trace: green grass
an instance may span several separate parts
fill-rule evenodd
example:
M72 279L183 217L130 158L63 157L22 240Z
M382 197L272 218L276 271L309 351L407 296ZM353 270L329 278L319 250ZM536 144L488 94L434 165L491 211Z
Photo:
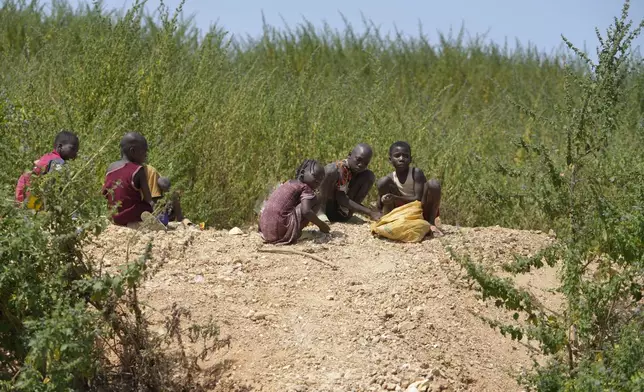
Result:
M523 180L499 173L496 163L520 162L525 158L514 143L521 138L541 141L551 146L564 146L562 127L567 123L555 108L565 105L563 62L573 63L575 72L585 72L580 62L566 53L545 55L530 47L507 48L454 36L441 36L439 42L429 42L422 36L410 39L384 36L371 27L359 35L349 25L341 32L305 24L286 31L266 26L264 36L243 42L232 41L217 27L204 33L166 13L155 19L135 9L123 13L100 11L89 5L76 10L60 0L46 10L36 3L3 1L0 13L0 155L4 170L0 173L1 197L10 198L18 175L47 150L59 128L70 128L81 135L81 160L93 157L89 170L95 171L94 182L86 184L99 192L106 166L119 157L118 140L128 129L142 132L151 144L150 163L172 178L174 185L184 191L183 204L188 217L221 227L252 221L255 202L276 181L288 178L303 159L314 158L326 162L344 157L356 142L368 142L376 149L371 168L379 177L391 170L387 160L387 147L398 138L411 142L415 163L431 176L443 180L443 221L452 224L547 228L548 222L534 205L522 203ZM642 158L642 119L644 111L644 73L641 61L632 70L628 118L613 153L624 155L625 163ZM517 102L550 121L535 121L516 107Z

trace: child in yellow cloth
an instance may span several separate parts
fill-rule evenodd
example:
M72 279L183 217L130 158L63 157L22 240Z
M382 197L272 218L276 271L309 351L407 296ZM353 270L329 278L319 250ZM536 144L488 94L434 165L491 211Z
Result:
M155 168L149 165L145 165L147 180L150 191L153 204L153 208L155 208L157 203L164 197L165 193L170 191L171 184L169 178L161 176ZM171 199L158 216L158 218L165 226L171 221L184 221L178 193L174 192L171 196Z

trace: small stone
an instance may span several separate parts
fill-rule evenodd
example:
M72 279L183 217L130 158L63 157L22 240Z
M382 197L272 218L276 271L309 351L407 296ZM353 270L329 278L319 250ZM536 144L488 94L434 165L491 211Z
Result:
M305 392L307 391L307 387L303 385L298 385L293 388L294 392Z
M252 314L250 317L250 319L254 321L263 320L267 318L268 314L264 312L259 312Z
M336 381L342 379L343 375L342 373L338 372L332 372L327 374L328 378L334 381Z
M205 279L204 279L203 275L196 275L193 280L195 284L196 283L203 283Z
M244 234L242 230L236 226L229 231L229 235L240 235Z
M441 371L437 368L435 368L429 373L434 377L442 377L442 375Z
M416 328L416 327L415 323L408 321L404 322L399 325L399 330L402 332L407 332L412 330Z
M326 297L327 300L332 301L336 298L332 295L330 295Z
M397 386L396 384L392 383L386 383L386 385L384 386L386 390L391 391L395 391Z

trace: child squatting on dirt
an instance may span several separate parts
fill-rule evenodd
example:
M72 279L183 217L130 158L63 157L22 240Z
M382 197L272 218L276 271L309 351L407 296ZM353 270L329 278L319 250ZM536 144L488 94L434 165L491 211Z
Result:
M123 136L120 143L121 153L121 160L113 163L108 167L102 192L107 199L110 208L116 207L116 211L112 217L113 223L123 226L142 221L143 212L153 213L152 199L144 166L147 157L148 147L146 139L140 133L130 132Z
M54 140L54 148L52 152L44 155L34 162L34 166L31 171L21 175L18 181L15 192L15 199L17 203L22 204L26 202L26 208L38 210L41 206L40 201L30 195L29 190L31 176L34 175L38 176L46 174L52 170L56 170L68 160L76 159L79 148L79 138L74 133L67 131L61 131L56 136Z
M328 164L325 169L326 175L324 180L320 187L320 206L319 217L323 220L334 222L348 222L355 212L368 216L374 221L378 221L382 215L380 211L374 211L361 204L375 182L375 175L368 167L373 154L372 148L367 144L361 143L354 148L346 159Z
M380 179L377 184L378 192L378 207L385 215L395 208L414 201L421 201L423 208L423 217L430 225L431 232L435 236L442 236L442 232L436 227L436 219L439 215L439 210L441 195L441 187L439 181L434 179L427 181L423 171L410 165L412 161L411 148L407 142L397 141L389 147L389 160L395 169L392 173Z
M331 230L328 225L319 219L315 212L317 205L317 199L314 192L320 185L324 179L325 175L324 167L315 160L305 160L296 171L296 179L287 181L279 186L268 198L260 215L259 224L259 230L265 242L278 245L293 244L298 240L302 233L302 229L310 222L318 226L321 232L327 233Z

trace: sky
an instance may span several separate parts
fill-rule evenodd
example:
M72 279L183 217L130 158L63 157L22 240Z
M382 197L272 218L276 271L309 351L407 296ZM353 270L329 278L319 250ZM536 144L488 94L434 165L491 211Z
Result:
M470 36L484 35L488 40L502 45L507 40L512 48L517 40L524 46L530 43L548 54L562 45L561 33L579 47L589 49L593 55L596 44L595 26L604 32L614 17L620 14L623 2L619 0L392 0L270 0L186 0L183 14L194 16L197 27L206 31L212 23L223 28L234 36L259 36L262 31L262 11L268 23L277 27L283 26L285 21L292 28L305 19L320 27L324 20L336 29L344 27L343 14L358 32L363 28L362 15L381 28L381 32L398 30L411 35L417 35L420 23L431 42L437 42L437 31L448 33L450 28L457 32L463 26ZM644 0L631 0L630 18L638 22L644 18ZM110 9L127 7L132 4L132 0L104 0L104 7ZM158 7L160 0L148 0L147 8L152 11ZM164 0L165 4L174 10L181 0ZM644 35L635 42L644 54Z

